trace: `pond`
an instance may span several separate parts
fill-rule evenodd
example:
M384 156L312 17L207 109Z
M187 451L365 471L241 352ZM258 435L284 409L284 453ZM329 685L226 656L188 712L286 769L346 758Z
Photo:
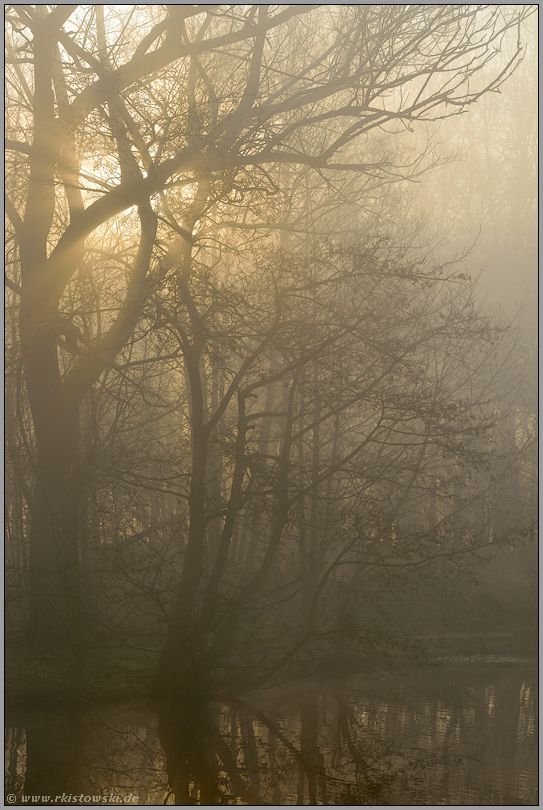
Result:
M127 700L123 705L11 712L6 733L6 804L139 805L537 805L537 672L533 664L448 663L411 671L360 674L319 681L297 680L234 700L208 705L178 702L157 706Z

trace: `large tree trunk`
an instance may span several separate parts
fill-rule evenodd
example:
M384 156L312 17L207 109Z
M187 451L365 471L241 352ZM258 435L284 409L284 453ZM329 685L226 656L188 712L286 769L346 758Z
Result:
M30 637L33 643L46 645L52 642L73 643L77 622L78 604L75 482L77 478L77 427L79 402L67 402L62 390L57 350L58 337L65 327L56 307L62 290L53 268L48 267L48 237L53 221L55 205L55 167L59 152L59 132L55 116L52 76L55 53L55 30L45 6L36 6L36 12L41 24L36 26L34 38L34 107L33 148L24 218L18 223L22 289L20 320L21 350L28 397L33 419L37 455L32 503L32 526L29 539Z
M77 515L79 480L78 452L77 441L78 433L79 401L68 401L61 388L57 352L58 333L49 325L36 323L35 313L23 307L21 321L26 383L34 425L37 453L36 475L32 503L32 523L29 540L30 624L29 628L30 640L37 645L55 643L74 645L79 637L80 622L77 537L78 521Z

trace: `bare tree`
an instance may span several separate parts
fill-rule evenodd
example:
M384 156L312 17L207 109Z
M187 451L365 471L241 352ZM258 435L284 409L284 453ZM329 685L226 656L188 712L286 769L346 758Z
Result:
M19 319L20 353L35 445L29 552L30 634L37 643L68 642L75 650L81 647L80 546L80 491L85 485L81 459L81 404L106 373L120 373L115 358L132 339L150 293L163 285L176 293L164 309L180 343L189 389L192 450L189 496L189 525L180 600L188 617L200 582L206 531L207 466L210 435L238 392L246 368L241 366L214 412L208 412L202 380L207 299L197 267L203 243L228 241L221 220L251 229L284 226L263 203L282 196L278 173L282 165L305 166L325 180L354 172L386 183L420 168L395 165L394 149L375 158L366 146L369 133L385 126L395 128L463 112L486 92L497 89L516 67L521 51L520 41L509 59L500 59L501 42L516 32L531 8L509 9L496 6L187 6L109 7L107 16L102 6L11 6L7 7L8 124L6 128L9 232L16 246L8 285L20 298ZM79 273L93 277L101 263L114 275L106 296L84 323L76 290ZM212 604L232 523L231 510L227 512L207 593ZM293 360L287 414L293 420L300 362ZM241 460L233 472L232 493L235 503L243 474ZM248 426L241 411L234 432L241 447ZM252 366L263 351L262 341L245 360ZM285 448L293 436L290 422L282 442ZM488 62L495 63L494 73L481 73ZM284 498L284 484L279 477L277 494Z
M306 250L282 252L231 270L227 287L215 268L215 307L198 303L202 361L189 378L194 466L189 488L189 522L183 571L169 621L169 638L161 658L167 689L214 691L231 672L230 688L243 691L295 657L316 634L324 638L337 632L338 620L356 618L355 600L368 598L367 578L383 590L383 581L409 582L420 568L450 560L453 565L489 546L489 524L476 525L469 513L492 492L490 435L498 423L491 392L511 383L512 360L501 354L503 328L475 312L471 282L462 274L395 258L377 247L321 248L309 257ZM223 343L223 396L216 401L212 394L214 343ZM168 314L169 326L185 346L192 324L181 317ZM218 454L223 479L219 489L212 482ZM478 485L467 488L468 477L481 469ZM337 606L336 596L342 592L354 603ZM216 312L221 312L229 327L224 333Z

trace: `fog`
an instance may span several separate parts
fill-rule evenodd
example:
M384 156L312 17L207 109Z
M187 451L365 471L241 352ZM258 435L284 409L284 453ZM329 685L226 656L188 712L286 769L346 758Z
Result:
M472 248L466 265L472 275L479 278L479 290L489 306L498 306L511 320L521 312L523 326L535 334L537 311L537 164L538 160L537 133L538 102L537 97L537 35L534 17L527 24L528 34L523 52L523 60L513 77L495 93L486 96L464 117L450 119L437 127L445 152L458 157L423 179L421 185L421 208L427 214L433 213L439 234L445 238L444 252L450 251L452 246Z
M535 6L312 6L8 5L6 9L6 583L7 803L255 804L532 803L536 794L534 741L537 572L536 274L537 270L537 32Z

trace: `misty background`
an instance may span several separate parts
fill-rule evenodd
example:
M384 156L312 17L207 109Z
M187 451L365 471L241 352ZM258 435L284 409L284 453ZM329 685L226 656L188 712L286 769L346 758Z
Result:
M77 5L6 5L6 524L6 685L13 716L7 738L9 795L87 791L126 788L154 803L395 803L446 799L455 803L531 803L535 794L533 755L537 626L537 14L534 6L267 6ZM128 721L104 708L106 701L135 703ZM458 763L484 760L478 771Z

